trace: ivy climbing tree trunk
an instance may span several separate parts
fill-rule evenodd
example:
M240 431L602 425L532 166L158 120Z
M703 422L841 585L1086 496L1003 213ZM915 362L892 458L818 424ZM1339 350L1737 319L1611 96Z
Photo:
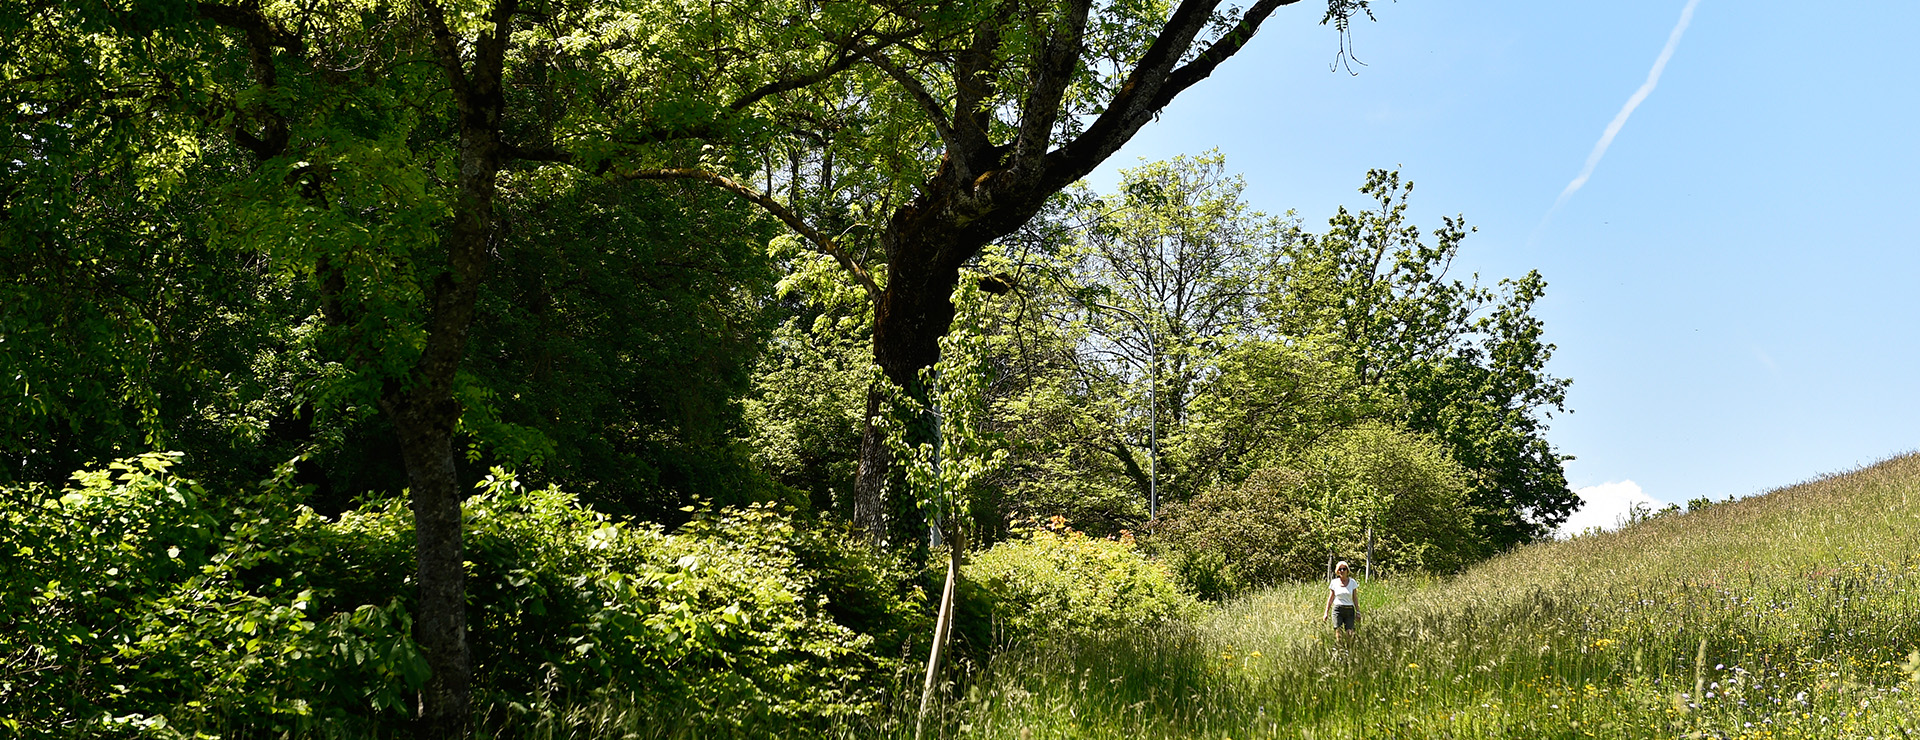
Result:
M921 237L912 244L889 244L889 252L904 256L889 263L888 288L876 297L874 309L873 353L887 381L922 403L926 400L919 378L920 369L931 367L940 359L939 341L953 321L956 310L949 297L958 280L961 264L979 249L965 250L950 242L943 244ZM873 421L883 411L884 389L874 388L869 394L867 419L858 470L854 511L855 524L877 541L913 549L928 536L925 519L907 497L885 495L891 484L891 457L881 429Z

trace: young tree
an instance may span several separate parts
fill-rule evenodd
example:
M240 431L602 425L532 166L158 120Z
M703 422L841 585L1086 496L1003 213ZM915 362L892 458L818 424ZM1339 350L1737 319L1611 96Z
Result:
M1472 509L1466 499L1471 476L1450 458L1444 446L1423 434L1411 433L1380 422L1367 422L1326 434L1297 456L1295 463L1306 475L1321 518L1318 532L1324 552L1362 556L1367 575L1378 565L1451 573L1487 555L1485 539L1475 525Z
M1124 170L1116 192L1100 195L1075 187L1021 232L988 250L1021 286L1002 307L996 349L1006 380L996 384L996 415L1019 450L1005 480L1007 514L1066 515L1079 529L1105 534L1139 526L1161 502L1185 497L1211 469L1191 468L1186 457L1168 452L1183 436L1192 403L1218 369L1218 359L1258 330L1256 312L1291 224L1253 211L1240 197L1243 181L1225 173L1223 157L1214 154L1161 161Z
M1080 351L1084 361L1119 377L1131 378L1132 394L1145 396L1149 430L1148 471L1159 468L1159 440L1179 436L1187 420L1190 403L1213 361L1225 348L1254 334L1258 303L1265 295L1283 245L1291 236L1291 224L1254 211L1240 198L1245 181L1225 173L1225 159L1216 152L1194 158L1181 157L1122 170L1118 192L1105 198L1083 195L1077 215L1080 248L1070 257L1071 291L1082 297L1078 307L1092 334ZM1139 483L1144 496L1158 482L1144 479ZM1131 457L1129 445L1115 445L1116 454ZM1127 458L1129 471L1144 467Z

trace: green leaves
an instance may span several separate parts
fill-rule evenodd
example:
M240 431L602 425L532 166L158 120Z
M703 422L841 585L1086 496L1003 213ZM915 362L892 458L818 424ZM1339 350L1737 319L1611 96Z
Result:
M245 506L219 516L206 508L206 492L171 473L175 455L147 455L81 474L60 498L39 489L0 489L0 625L0 655L0 694L13 718L47 738L88 722L161 724L189 734L247 727L297 733L323 727L374 735L404 726L429 669L410 634L411 516L402 502L379 502L331 521L285 501L292 493L272 483ZM474 640L483 702L525 702L557 690L577 698L612 683L647 695L645 712L727 728L749 723L816 723L832 716L873 711L905 637L921 618L890 566L837 532L806 529L777 508L704 509L680 532L610 520L555 489L529 490L498 469L466 504Z
M76 484L57 499L36 487L4 489L0 509L8 524L0 544L22 557L0 570L0 620L11 626L0 638L0 652L34 657L27 663L10 663L0 675L0 694L17 715L48 734L83 723L154 723L201 727L247 718L262 727L306 727L329 692L372 699L374 706L404 709L405 684L389 684L368 674L383 672L418 683L418 661L399 605L399 618L361 613L329 620L315 613L316 590L301 585L307 573L282 565L308 548L283 546L315 531L313 517L280 514L224 522L206 507L206 492L170 472L178 456L156 453L114 462L108 468L75 474ZM294 678L309 683L306 691L289 690Z
M1403 183L1397 172L1373 169L1361 191L1375 200L1374 208L1355 213L1342 208L1323 235L1304 235L1289 245L1276 292L1265 307L1269 322L1285 336L1321 336L1373 402L1375 417L1439 439L1459 463L1477 475L1469 500L1479 509L1478 522L1498 549L1549 534L1577 502L1564 480L1560 456L1544 438L1546 417L1563 406L1568 380L1551 377L1544 369L1554 347L1544 342L1541 322L1529 313L1546 286L1537 272L1499 282L1499 291L1448 276L1448 270L1471 229L1457 216L1426 235L1404 218L1412 183Z
M995 635L1010 643L1059 641L1136 631L1196 617L1200 606L1177 586L1166 566L1148 558L1134 546L1130 534L1112 539L1093 537L1069 528L1057 518L1049 527L1030 529L975 556L966 568L967 580L979 583L989 600Z
M962 280L952 297L957 313L951 329L940 339L940 361L921 373L919 389L898 389L875 367L872 382L890 391L888 413L879 421L886 426L886 440L897 466L905 473L910 499L931 520L940 522L942 527L972 527L965 519L973 511L969 499L981 484L1007 460L1008 452L999 446L987 426L987 388L994 378L983 324L990 295L981 289L979 280Z
M994 386L993 419L1014 452L1004 476L1006 514L1069 515L1076 526L1106 532L1138 525L1149 481L1157 481L1165 501L1208 500L1210 522L1195 522L1188 555L1238 564L1268 562L1227 579L1252 583L1304 573L1332 547L1350 548L1368 524L1390 515L1393 567L1452 570L1491 551L1547 532L1573 499L1543 431L1550 412L1561 408L1567 383L1544 372L1553 349L1532 309L1546 287L1536 272L1489 287L1448 274L1471 229L1457 217L1428 233L1405 220L1410 186L1389 170L1370 171L1362 190L1374 203L1367 210L1340 210L1320 235L1254 212L1240 198L1241 185L1216 155L1151 164L1126 172L1116 193L1098 196L1083 191L1003 247L1022 266L1020 302L1003 310L993 352L1004 372ZM1279 488L1252 480L1275 470L1308 476ZM1159 426L1158 472L1151 469L1151 426ZM1281 533L1255 544L1253 521Z
M847 514L864 420L866 393L871 380L870 318L863 312L853 316L804 313L787 320L770 335L755 368L752 390L743 401L749 446L761 468L783 484L804 491L816 510Z

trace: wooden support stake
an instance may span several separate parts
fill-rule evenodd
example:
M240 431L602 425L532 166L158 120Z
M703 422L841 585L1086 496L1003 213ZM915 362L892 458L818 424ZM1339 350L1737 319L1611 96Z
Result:
M955 596L965 549L964 536L956 526L947 535L946 540L949 550L949 563L935 627L934 640L930 652L914 737L918 740L922 737L925 721L931 709L931 702L937 683L938 674L944 660L954 618Z

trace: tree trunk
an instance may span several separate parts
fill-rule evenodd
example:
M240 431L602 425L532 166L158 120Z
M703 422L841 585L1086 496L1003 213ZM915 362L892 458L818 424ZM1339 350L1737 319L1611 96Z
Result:
M946 334L956 314L950 296L959 279L959 267L966 257L952 259L953 244L933 245L917 234L903 235L897 232L887 235L889 258L887 287L874 301L873 355L886 380L922 403L927 399L927 390L920 381L920 372L938 363L940 338ZM888 389L876 386L869 391L867 414L856 480L854 506L855 523L873 542L899 550L915 551L924 544L927 523L910 496L893 483L903 480L892 467L885 431L874 422L884 410ZM909 444L933 441L929 430L921 424L908 424ZM974 245L965 255L969 256L981 246Z
M471 654L466 632L464 562L460 485L456 475L452 438L459 407L450 397L437 401L389 403L389 413L399 433L402 454L410 488L416 535L416 597L413 632L431 671L419 698L416 735L425 738L464 738L470 703Z
M473 321L479 284L485 272L488 242L492 232L492 181L498 160L483 156L483 162L462 174L473 188L464 193L445 239L450 259L450 270L435 280L425 349L409 376L391 387L382 406L397 427L409 486L416 534L416 597L413 632L432 673L419 699L416 738L465 738L470 708L471 657L466 628L462 496L463 487L457 477L453 434L462 409L452 395L453 381L464 355L466 337ZM474 148L482 153L493 148L483 144Z
M876 422L883 409L885 394L882 388L870 387L867 399L866 415L855 480L852 516L855 527L866 535L869 542L882 546L886 540L887 518L885 511L887 480L891 462L883 431Z
M452 434L461 411L452 394L454 377L464 358L467 334L474 320L479 286L487 271L496 226L494 202L503 155L501 125L505 107L502 78L517 0L499 0L490 13L491 28L474 38L472 67L464 70L458 42L437 4L424 4L439 61L455 91L460 135L457 151L458 191L442 242L448 257L447 270L433 278L425 346L409 377L397 388L390 386L386 406L400 431L415 516L418 600L414 617L414 633L432 672L421 694L415 736L424 740L450 740L467 736L472 668L466 625L461 486L456 479Z

